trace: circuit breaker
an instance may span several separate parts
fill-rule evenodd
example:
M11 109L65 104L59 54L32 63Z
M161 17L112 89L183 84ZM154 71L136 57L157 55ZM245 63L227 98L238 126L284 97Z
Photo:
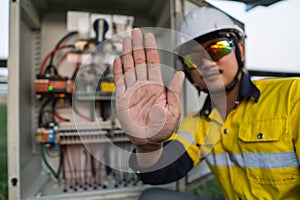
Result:
M135 174L131 172L128 166L128 155L132 150L130 142L122 130L117 124L117 120L112 113L111 105L114 101L114 86L112 72L111 59L121 54L121 38L112 39L107 36L108 29L113 29L109 36L130 30L133 24L133 16L97 15L85 12L79 12L67 11L67 25L68 33L60 39L53 49L43 59L35 79L34 85L37 103L38 116L37 127L35 135L36 142L39 147L39 153L42 158L42 170L55 180L63 193L96 190L105 190L137 186L141 184ZM43 195L42 191L39 195Z

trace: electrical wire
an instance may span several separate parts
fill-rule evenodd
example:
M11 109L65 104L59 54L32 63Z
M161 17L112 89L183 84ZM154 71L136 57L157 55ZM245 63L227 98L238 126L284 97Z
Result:
M56 52L55 52L51 55L49 63L45 70L44 74L45 74L49 71L50 71L51 68L55 69L54 70L55 75L58 75L58 72L56 68L53 64L54 57ZM72 31L74 32L70 32L64 36L64 37L60 39L58 43L55 45L55 49L59 47L65 40L74 35L78 33L78 31Z
M98 182L99 187L101 184L101 176L102 162L104 154L106 144L104 143L100 145L100 149L98 143L97 145L93 145L93 146L97 152L98 148L100 150L99 154L98 163L97 161L98 165L96 171L96 180L97 178L96 182Z
M84 119L88 121L94 121L92 117L86 116L79 112L75 105L73 103L72 96L69 96L69 100L74 111L77 115L83 119Z
M65 151L65 155L68 167L69 167L70 177L70 188L73 188L73 172L70 160L68 150L67 152L68 149L66 145Z
M64 60L66 60L67 57L69 52L65 52L67 53L64 53L64 56L63 54L55 65L57 69L58 69L61 64L62 64Z
M53 111L53 115L61 121L66 122L70 122L70 120L59 115L59 113L55 111Z
M78 34L78 31L73 31L66 34L66 35L59 40L55 47L55 49L61 46L61 45L65 40L74 35ZM55 51L51 56L49 63L49 65L53 65L54 55L55 57Z
M55 178L58 179L59 177L60 176L56 173L48 162L45 154L45 148L43 142L42 144L41 142L40 147L42 158L45 164Z
M96 160L94 156L95 152L92 147L92 145L90 145L91 149L92 152L90 152L91 172L91 185L94 184L94 189L98 188L97 187L97 182L96 177L97 179L97 173Z
M60 161L59 159L59 165L57 173L56 173L58 177L59 177L62 171L63 165L63 161L64 163L63 159L64 157L63 156L63 152L61 148L63 146L58 147L60 148L60 159L59 157Z
M78 182L77 181L77 157L75 152L74 154L74 150L76 150L74 149L72 150L71 151L71 160L73 168L73 173L74 171L73 176L74 174L73 178L74 182L73 180L73 190L76 191L77 189Z
M47 54L42 63L40 67L40 69L39 73L42 75L44 71L44 68L47 62L50 57L51 56L56 53L56 52L61 50L63 49L70 48L74 48L74 45L64 45L59 47L58 47L53 50Z
M45 125L45 124L49 124L50 120L49 117L50 119L49 115L50 115L52 119L52 110L48 109L44 110L46 109L44 109L41 114L41 118L42 122L41 126L38 127L41 127ZM45 117L45 114L49 114L47 115Z
M75 80L76 78L76 76L78 72L81 65L80 58L79 58L77 62L76 63L76 64L73 74L71 78L71 80Z
M82 188L83 186L83 164L82 159L83 161L83 155L81 153L83 148L85 148L85 146L80 144L78 150L77 148L77 153L76 153L78 161L79 161L78 166L79 166L78 173L78 179L79 187Z
M50 104L50 102L53 98L52 94L50 97L49 95L49 97L43 104L40 109L39 114L38 123L39 127L43 127L43 123L42 120L43 122L42 117L44 112L43 111L45 107L46 107L49 102Z
M46 148L46 151L45 152L48 157L52 158L56 158L60 156L60 152L54 149L53 151L53 146L50 148Z
M60 97L57 97L53 100L52 105L52 110L53 120L55 123L55 119L54 117L58 118L60 121L69 122L70 120L59 115L59 114L56 110L56 105L59 98Z
M84 146L80 144L78 145L74 145L74 148L72 149L74 165L75 167L74 166L75 172L75 182L76 186L77 186L81 187L82 185L81 174L82 170L81 163L81 155L80 153L82 148L84 148Z
M67 192L67 186L66 171L66 164L65 159L66 155L65 148L67 148L63 145L61 145L62 159L63 173L62 177L63 175L64 187L63 191L66 192Z
M44 74L50 73L51 75L51 71L49 70L53 69L55 75L58 76L59 75L58 72L57 68L53 65L51 65L49 64L46 68L44 72Z
M88 184L88 168L89 170L88 165L89 161L88 163L89 158L88 151L85 147L84 149L84 154L85 162L84 177L84 188L86 191L87 187L86 187Z
M83 119L87 120L88 121L95 121L90 117L86 116L79 112L77 108L76 109L75 105L73 105L73 109L77 115Z

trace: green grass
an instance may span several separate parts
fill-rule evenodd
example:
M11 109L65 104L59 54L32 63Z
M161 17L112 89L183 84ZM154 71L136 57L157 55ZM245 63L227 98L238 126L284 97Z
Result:
M221 189L218 184L216 180L215 179L211 179L209 180L203 184L200 185L194 188L193 188L189 191L190 193L205 197L209 197L211 198L223 200L224 199L224 195L222 193Z
M6 105L0 105L0 200L3 200L7 199L8 193L8 184L7 179L8 181L7 166L7 109Z

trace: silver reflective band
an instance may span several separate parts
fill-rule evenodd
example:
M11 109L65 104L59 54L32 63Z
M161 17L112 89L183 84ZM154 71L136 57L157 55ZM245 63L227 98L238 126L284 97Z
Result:
M295 152L280 152L278 153L253 153L231 154L227 153L217 154L211 154L207 155L206 160L210 165L219 167L220 166L234 166L234 165L243 167L252 168L285 168L299 166L300 161L300 157L298 159Z
M196 145L196 143L194 139L192 134L190 132L186 131L178 131L177 134L183 137L190 143L194 145Z

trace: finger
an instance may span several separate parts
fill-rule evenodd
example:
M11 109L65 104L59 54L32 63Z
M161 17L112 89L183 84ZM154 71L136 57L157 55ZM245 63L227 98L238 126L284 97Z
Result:
M138 80L147 80L147 76L146 59L145 52L143 42L143 35L140 29L136 28L132 31L133 52L133 54L136 70L136 75Z
M115 57L114 61L113 62L113 69L114 81L116 85L118 84L119 80L123 78L122 65L121 61L119 57Z
M178 104L180 100L180 97L184 80L185 75L184 74L182 71L180 71L176 73L175 74L171 80L169 84L168 93L167 95L168 103L171 107L176 107Z
M160 62L157 47L156 41L154 35L151 33L147 33L145 36L145 40L146 56L147 60L148 72L149 80L156 81L160 83L162 83L162 80L160 66Z
M122 63L120 58L118 57L117 56L114 60L113 65L113 70L114 80L116 87L116 92L117 96L123 95L125 93L126 89L126 87L122 70Z
M122 51L123 57L123 63L125 75L125 79L127 87L131 86L132 85L136 82L136 78L134 66L134 62L132 52L132 46L131 41L129 38L125 38L123 41L123 53Z

